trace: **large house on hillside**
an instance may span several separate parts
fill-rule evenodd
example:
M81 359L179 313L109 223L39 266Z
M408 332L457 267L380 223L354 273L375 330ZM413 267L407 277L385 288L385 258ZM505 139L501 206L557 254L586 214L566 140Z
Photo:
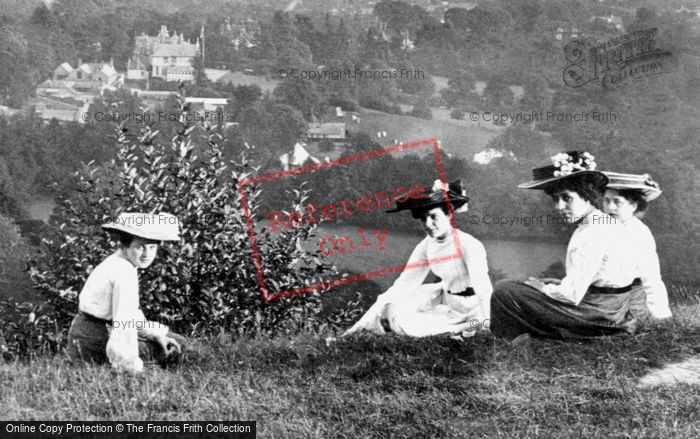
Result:
M133 80L144 80L157 77L169 81L194 81L195 73L192 63L200 50L199 38L192 44L189 39L184 39L183 35L175 33L171 36L166 26L162 26L157 36L149 36L144 33L136 37L134 53L127 63L127 78Z

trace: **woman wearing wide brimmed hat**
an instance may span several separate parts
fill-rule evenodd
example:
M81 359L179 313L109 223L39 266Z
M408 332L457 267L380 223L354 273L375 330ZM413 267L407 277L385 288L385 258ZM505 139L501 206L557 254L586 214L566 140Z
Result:
M419 198L405 198L396 201L396 208L387 212L410 211L413 217L420 221L427 236L414 249L402 273L390 288L378 297L375 303L354 326L343 334L348 335L363 329L378 334L390 332L417 337L449 333L455 334L459 337L471 335L476 329L488 326L490 299L492 287L488 274L486 253L483 244L472 236L453 227L453 213L466 211L468 200L460 181L445 185L437 179L431 193ZM442 280L438 283L422 284L431 271Z
M139 305L139 289L137 269L146 269L154 260L161 241L180 241L178 218L169 214L123 213L113 222L105 224L101 227L113 233L119 242L119 248L98 265L90 274L79 296L79 311L73 321L68 334L68 353L71 359L100 363L110 362L114 368L136 372L142 371L144 362L157 363L163 366L179 361L185 341L184 337L169 331L167 326L146 319Z
M661 193L659 186L648 174L627 174L605 171L606 175L609 179L604 198L604 208L605 212L623 224L633 246L633 255L636 257L640 282L630 293L630 307L633 314L641 321L645 320L650 316L659 319L667 318L673 316L669 307L667 290L661 277L659 260L656 250L656 244L650 229L637 217L645 212L649 202L657 198Z
M578 225L568 244L566 255L566 275L562 280L529 278L525 281L501 281L496 286L492 298L491 330L495 335L510 339L532 336L562 339L633 333L638 323L629 310L629 299L636 271L621 225L598 209L608 177L596 169L594 157L587 152L567 152L552 157L552 165L533 169L534 180L520 185L520 188L542 190L553 199L555 208L566 222Z

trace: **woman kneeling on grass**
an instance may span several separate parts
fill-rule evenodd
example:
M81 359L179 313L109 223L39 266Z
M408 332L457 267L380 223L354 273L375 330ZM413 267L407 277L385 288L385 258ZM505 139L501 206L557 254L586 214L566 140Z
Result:
M68 334L68 353L71 359L100 363L110 362L114 368L136 372L142 372L144 361L164 366L178 362L186 340L180 335L170 332L167 326L146 319L139 305L139 290L137 269L145 269L153 263L160 241L180 241L177 217L169 214L122 213L115 222L102 225L104 229L114 232L120 244L119 248L96 267L89 276L79 296L79 311L73 321Z
M609 179L604 198L604 208L605 212L623 224L633 245L633 254L636 258L638 280L630 293L630 308L633 315L640 321L645 321L650 316L657 319L670 318L672 314L669 307L667 291L664 283L661 278L659 260L656 250L656 244L654 238L649 229L637 216L644 213L649 202L657 198L661 193L659 186L648 174L642 175L604 172Z
M377 300L356 324L342 335L346 336L363 329L378 334L389 332L418 337L449 333L470 336L478 327L488 327L490 298L492 291L485 250L481 242L453 226L452 205L457 212L466 211L468 200L459 181L443 186L440 181L436 181L432 192L422 199L408 198L397 201L397 207L387 212L410 210L414 218L419 219L427 235L414 249L404 270L389 290L378 296ZM438 283L421 285L431 271L442 280Z
M492 312L491 331L498 336L512 340L524 334L561 339L633 333L638 323L629 310L630 293L637 273L630 246L621 224L598 209L603 192L608 179L603 172L596 171L594 157L588 153L570 152L553 156L553 165L534 169L534 181L519 185L520 188L544 190L553 199L555 208L566 222L578 225L568 244L566 256L566 276L561 280L539 280L532 277L525 282L505 281L497 283L492 298Z

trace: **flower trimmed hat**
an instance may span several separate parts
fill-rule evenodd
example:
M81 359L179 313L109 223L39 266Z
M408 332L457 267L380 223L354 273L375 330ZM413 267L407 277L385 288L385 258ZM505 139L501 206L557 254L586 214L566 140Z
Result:
M651 201L657 198L662 192L658 184L653 180L649 174L629 174L604 171L604 174L610 179L606 187L610 189L623 190L638 190L642 192L645 200L647 201Z
M174 215L167 213L150 214L146 213L130 212L120 213L117 219L101 226L104 230L126 233L138 237L155 241L179 241L179 221Z
M578 178L585 175L592 179L594 183L602 189L608 181L608 177L602 172L596 170L595 158L588 152L571 151L557 154L551 158L553 165L535 168L533 170L533 180L522 184L518 185L519 188L530 189L537 189L542 190L551 185L566 179L574 178Z
M430 193L419 198L407 197L396 200L396 207L385 212L390 213L406 210L429 209L445 205L449 202L454 210L452 212L462 212L466 210L469 199L466 195L466 190L463 188L461 178L451 183L446 184L439 180L435 180L434 184Z

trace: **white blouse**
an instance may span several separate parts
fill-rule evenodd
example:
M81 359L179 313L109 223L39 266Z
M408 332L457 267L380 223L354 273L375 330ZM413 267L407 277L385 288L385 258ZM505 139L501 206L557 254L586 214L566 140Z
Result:
M559 285L553 284L546 284L542 291L553 299L578 305L586 293L590 285L619 288L630 285L637 276L638 272L627 237L622 224L615 219L596 209L580 221L569 242L566 255L566 275Z
M636 258L638 275L642 282L642 286L646 294L647 306L652 316L656 318L667 318L673 316L669 307L667 290L661 277L659 260L656 250L656 244L653 235L647 226L640 220L636 217L633 217L623 224L631 239L634 250L633 254Z
M488 273L488 266L485 248L481 242L467 233L457 230L458 246L452 233L442 242L427 236L417 245L410 257L404 270L394 283L391 289L401 291L414 288L421 285L430 271L440 278L446 290L453 292L460 292L469 287L473 288L478 299L483 319L490 319L490 300L493 288Z
M95 317L113 322L110 328L110 335L106 348L108 358L113 367L138 372L143 371L143 361L139 358L138 345L138 337L148 338L168 334L168 327L156 322L148 321L139 307L139 291L137 269L127 260L114 253L98 265L89 276L79 296L79 310Z

